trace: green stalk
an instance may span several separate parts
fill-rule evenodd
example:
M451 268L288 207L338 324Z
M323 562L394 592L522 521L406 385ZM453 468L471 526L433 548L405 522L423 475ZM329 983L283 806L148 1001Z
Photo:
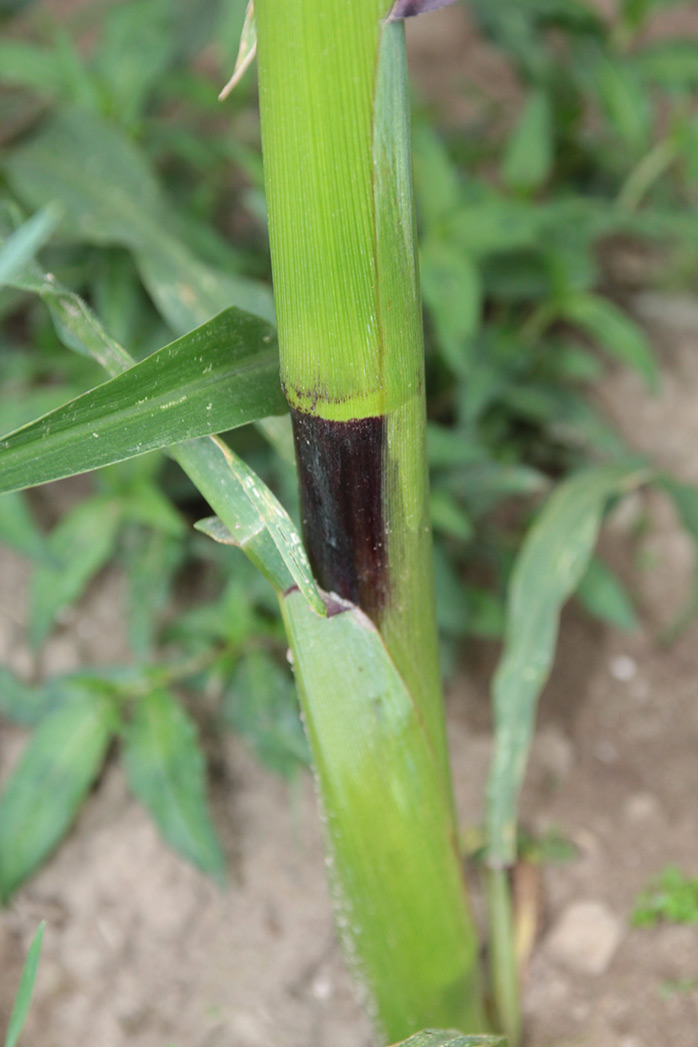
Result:
M408 105L402 22L382 26L387 0L274 0L257 2L259 77L265 171L283 386L294 416L306 542L320 585L360 604L377 625L422 711L436 752L445 766L446 752L436 638L426 477L422 324L413 218Z
M508 870L501 868L487 867L486 872L489 937L489 956L490 982L500 1028L507 1034L509 1047L515 1047L519 1044L522 1033L518 960L516 953L514 918Z
M316 578L329 597L327 619L314 614L296 592L287 592L282 602L325 819L338 926L379 1028L390 1043L429 1025L478 1033L485 1028L480 992L476 935L469 909L457 850L438 661L427 493L422 325L414 223L403 23L385 23L387 0L256 0L262 137L282 380L293 418L305 541Z

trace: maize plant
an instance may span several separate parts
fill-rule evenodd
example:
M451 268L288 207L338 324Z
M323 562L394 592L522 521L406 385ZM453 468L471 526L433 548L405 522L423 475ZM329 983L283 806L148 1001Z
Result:
M516 859L516 802L531 741L536 701L552 663L559 610L585 571L607 499L640 482L645 474L631 463L593 468L561 485L531 533L513 572L503 659L494 682L495 754L488 798L486 875L490 930L491 990L486 995L457 838L438 659L426 461L423 339L412 185L404 17L443 5L439 0L256 0L244 30L243 67L256 46L276 325L271 326L267 298L239 281L226 290L203 267L183 266L161 235L156 249L145 218L124 240L139 261L144 282L181 337L138 363L103 328L84 302L43 270L34 257L63 217L51 207L25 222L10 208L0 209L0 283L43 298L66 345L100 362L111 379L0 440L0 494L165 448L195 484L215 514L196 525L213 540L241 548L276 589L291 652L325 830L328 867L339 935L379 1035L386 1044L414 1036L413 1047L498 1043L487 1036L490 1024L506 1032L513 1047L520 1034L518 979L508 875ZM0 803L0 895L5 901L60 838L66 824L42 824L30 777L21 769ZM285 429L270 419L290 412L300 493L302 536L271 492L218 434L253 421L278 445ZM67 753L80 742L81 777L47 760L43 770L53 789L68 791L71 812L94 780L111 738L120 733L119 714L107 702L57 713ZM79 129L68 118L44 133L52 151L63 151ZM167 717L167 702L156 695L147 715ZM28 145L26 185L40 168ZM80 220L75 194L65 192L61 202ZM17 813L30 807L39 814L28 828ZM164 265L172 280L155 278ZM424 1033L432 1027L460 1033Z

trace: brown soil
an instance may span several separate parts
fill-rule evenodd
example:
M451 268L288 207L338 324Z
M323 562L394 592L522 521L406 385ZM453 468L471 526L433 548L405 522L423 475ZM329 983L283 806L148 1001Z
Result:
M25 949L41 917L49 921L37 990L24 1042L41 1047L366 1047L373 1041L335 943L325 881L318 820L309 779L293 790L262 770L234 736L223 738L225 775L213 785L214 812L230 863L230 886L222 893L165 847L142 808L129 796L119 765L111 763L63 847L0 916L0 1029L5 1026ZM542 703L538 736L523 799L524 822L536 833L555 827L578 847L575 861L543 868L541 924L526 978L524 1001L529 1047L696 1047L698 1031L698 929L686 926L633 931L628 921L638 890L669 862L698 876L698 727L696 626L669 648L657 638L687 597L694 553L666 501L654 493L624 504L607 531L604 553L635 589L643 621L635 634L620 636L569 612L564 619L555 671ZM665 379L662 395L651 400L634 376L620 371L605 382L598 395L633 445L687 480L698 481L698 303L645 294L634 301L661 356ZM113 663L127 656L121 629L122 594L118 577L108 572L54 634L38 667L23 642L28 569L4 550L1 558L0 659L21 674L61 672L80 664ZM487 681L492 659L487 651L463 671L449 698L449 724L457 797L463 823L470 826L481 818L483 787L490 750ZM435 103L447 93L465 100L476 78L497 83L504 103L517 91L495 53L476 41L458 9L422 21L421 43L413 26L415 53L439 55L421 89ZM564 960L559 949L560 920L577 901L601 903L619 938L599 973L581 970L574 940ZM3 723L0 738L0 780L8 774L24 744L26 734ZM641 538L633 537L639 519L651 521ZM444 38L454 60L443 61Z

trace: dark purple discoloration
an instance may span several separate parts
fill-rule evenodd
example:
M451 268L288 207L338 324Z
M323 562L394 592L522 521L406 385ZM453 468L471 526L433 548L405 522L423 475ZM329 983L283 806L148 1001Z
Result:
M396 0L385 20L389 22L415 16L424 13L435 10L455 2L455 0Z
M358 605L377 624L388 597L388 573L384 505L384 459L386 419L379 416L340 422L327 420L298 411L291 410L299 474L301 512L304 537L312 568L320 586Z

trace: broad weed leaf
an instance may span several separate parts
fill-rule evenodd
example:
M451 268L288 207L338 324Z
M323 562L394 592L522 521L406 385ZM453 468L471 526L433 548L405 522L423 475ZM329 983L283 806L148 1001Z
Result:
M123 756L128 783L134 793L150 812L167 842L205 872L222 882L225 876L225 861L208 810L206 795L206 775L204 759L197 738L194 724L173 696L159 689L139 700L130 721L125 728Z

